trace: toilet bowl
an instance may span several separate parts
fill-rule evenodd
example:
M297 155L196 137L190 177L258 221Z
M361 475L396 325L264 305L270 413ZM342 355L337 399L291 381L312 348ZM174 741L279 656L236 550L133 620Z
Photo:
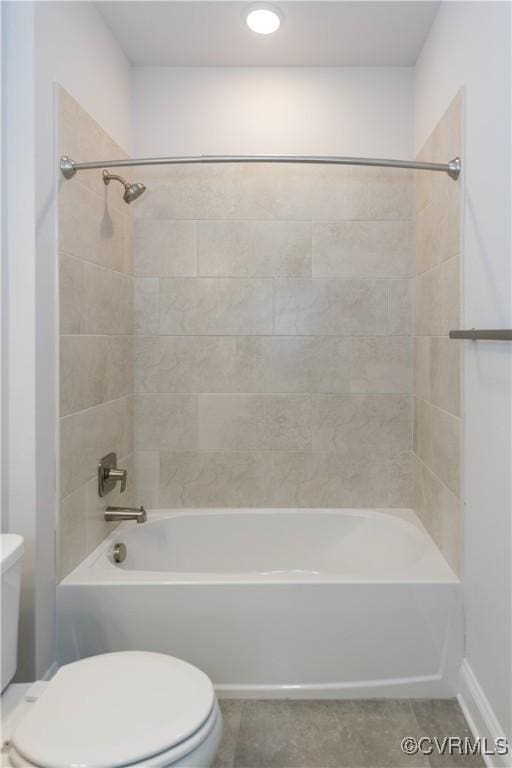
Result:
M211 682L205 674L186 662L163 654L140 652L118 652L91 657L61 667L52 680L42 685L42 691L27 708L11 735L7 753L11 768L125 768L169 768L208 768L215 758L222 732L222 718Z
M4 730L0 765L15 768L165 768L210 768L219 747L222 731L222 718L212 683L204 673L187 662L168 655L148 652L127 651L94 656L62 666L49 682L40 681L30 686L11 714L7 734ZM20 568L24 540L19 536L3 533L0 538L2 605L2 702L9 693L9 685L15 673L20 589Z

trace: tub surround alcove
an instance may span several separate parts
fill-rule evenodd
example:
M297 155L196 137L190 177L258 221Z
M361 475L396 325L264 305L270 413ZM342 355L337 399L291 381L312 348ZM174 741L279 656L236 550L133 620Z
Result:
M178 655L205 669L225 696L371 696L453 696L462 652L462 618L459 580L458 435L460 428L458 347L446 338L450 323L458 326L459 182L403 170L331 166L227 163L138 169L147 192L129 208L117 186L105 188L98 170L61 183L59 213L61 261L61 505L59 521L59 658L63 661L116 648L150 648ZM63 90L60 94L61 150L75 157L126 156ZM113 449L130 475L129 493L98 499L97 460ZM111 503L142 503L151 510L146 526L124 525L110 537L103 510ZM460 117L457 98L430 141L437 160L457 153ZM112 565L112 548L119 539L128 545L127 564ZM415 502L420 519L446 558L439 553L411 509ZM127 619L136 610L146 619L132 626ZM216 645L195 642L198 636L216 636ZM222 553L226 551L209 566L208 547ZM381 636L381 652L376 659L372 638ZM324 521L345 521L326 534ZM181 617L170 627L162 617Z
M59 205L61 358L60 363L61 438L59 540L60 576L66 576L104 537L113 525L106 523L96 489L96 461L112 449L129 472L129 490L120 500L116 491L107 502L163 507L414 507L453 568L459 570L460 345L447 339L448 328L459 325L460 185L444 174L333 166L235 165L140 168L147 192L130 208L115 187L105 187L98 171L82 172L70 181L60 180ZM59 89L59 150L78 159L127 156L63 88ZM417 158L440 161L460 153L461 99L458 95Z

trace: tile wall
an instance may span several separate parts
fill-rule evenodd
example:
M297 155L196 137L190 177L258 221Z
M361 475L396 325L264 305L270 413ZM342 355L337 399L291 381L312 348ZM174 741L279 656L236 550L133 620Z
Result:
M222 506L398 507L413 506L455 570L459 563L461 406L460 401L460 345L447 339L448 330L460 324L459 291L460 232L459 186L442 174L416 174L393 170L267 164L263 165L180 166L126 174L147 184L147 193L131 207L124 204L119 185L104 186L99 172L82 173L69 181L60 180L59 203L60 285L60 504L58 530L59 574L63 577L104 538L110 527L102 519L106 503L143 503L150 507ZM62 88L59 93L59 151L76 159L126 156ZM460 99L456 98L419 157L444 161L460 152ZM131 483L127 494L98 499L96 473L98 459L111 450L117 451L120 465L129 469Z
M414 416L413 501L415 510L454 569L459 570L461 538L461 450L462 428L461 388L462 344L448 338L449 329L461 327L460 295L461 225L460 181L456 183L444 174L418 173L415 182L415 255L413 344L414 366ZM461 154L462 96L459 92L419 154L419 159L443 163Z
M104 538L112 525L104 522L103 515L106 504L130 504L133 499L131 487L121 496L117 491L100 500L97 490L97 465L100 458L110 451L117 451L120 466L128 468L133 479L133 366L134 362L132 233L131 210L122 200L122 186L113 183L107 188L103 183L100 171L81 172L70 180L59 179L60 389L60 457L58 469L60 489L60 502L57 528L58 548L58 569L61 579L71 570ZM60 88L58 95L59 154L66 154L78 161L101 157L125 158L124 153L64 89Z
M135 439L138 500L155 507L221 506L320 507L409 506L411 501L412 422L411 413L411 280L413 273L412 221L413 179L407 172L337 167L268 165L181 166L141 170L148 190L134 210L135 321Z

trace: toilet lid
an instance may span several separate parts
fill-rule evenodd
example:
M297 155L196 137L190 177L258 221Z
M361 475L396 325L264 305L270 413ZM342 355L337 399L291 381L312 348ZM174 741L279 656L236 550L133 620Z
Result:
M12 745L21 757L42 768L114 768L138 762L169 749L190 737L207 719L214 705L215 696L211 682L203 672L183 661L166 655L142 652L119 652L92 657L62 667L16 728L12 738Z

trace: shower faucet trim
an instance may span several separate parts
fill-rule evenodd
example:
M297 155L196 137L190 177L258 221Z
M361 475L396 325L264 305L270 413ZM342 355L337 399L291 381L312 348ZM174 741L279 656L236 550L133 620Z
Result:
M117 453L111 452L102 458L98 465L98 492L100 497L103 497L114 489L117 483L121 482L120 491L123 492L126 490L127 480L127 470L118 468L117 465Z

